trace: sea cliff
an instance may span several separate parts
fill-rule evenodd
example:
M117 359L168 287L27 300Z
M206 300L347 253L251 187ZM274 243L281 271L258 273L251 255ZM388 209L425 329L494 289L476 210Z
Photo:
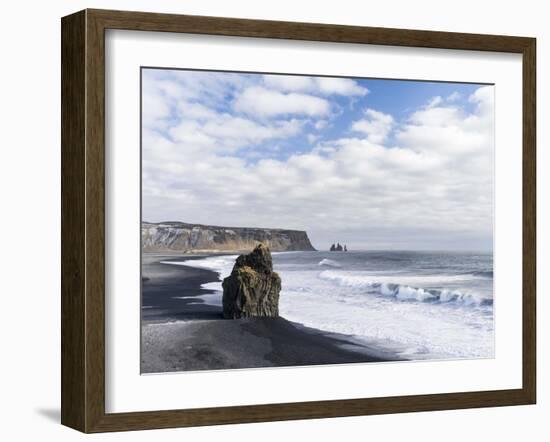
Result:
M214 226L179 222L165 222L157 223L143 222L141 228L142 248L143 252L180 252L184 253L203 252L238 252L251 251L260 243L266 245L273 251L315 251L306 232L297 230L259 228Z

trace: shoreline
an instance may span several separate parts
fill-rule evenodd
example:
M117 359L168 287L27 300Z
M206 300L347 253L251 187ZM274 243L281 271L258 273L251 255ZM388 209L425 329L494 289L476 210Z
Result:
M214 293L214 291L202 288L202 284L219 281L218 275L215 271L182 265L173 265L161 264L161 261L170 261L176 258L188 260L201 259L212 255L194 255L190 256L157 254L142 254L142 269L141 316L142 324L150 322L171 322L179 320L204 319L215 319L221 310L204 302L201 296Z
M351 336L323 331L292 322L282 317L272 318L223 319L220 292L201 288L202 284L219 281L218 272L181 265L167 265L159 262L174 259L174 255L148 253L142 255L142 278L150 278L142 282L141 373L146 374L187 371L271 367L278 367L396 361L403 359L396 356L392 351L368 346ZM179 255L179 259L199 259L214 255L206 254L189 256ZM219 304L205 302L205 296L220 296Z

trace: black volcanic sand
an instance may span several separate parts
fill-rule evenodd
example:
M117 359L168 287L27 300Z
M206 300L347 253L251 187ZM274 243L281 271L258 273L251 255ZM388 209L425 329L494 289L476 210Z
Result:
M183 258L187 260L204 258L204 256L173 256L143 255L142 262L142 319L143 323L154 321L161 322L180 320L201 319L220 319L222 314L221 307L213 306L206 303L198 296L214 292L200 288L201 284L218 281L218 274L209 270L177 265L161 264L161 261L181 260Z
M373 362L397 360L394 354L366 346L349 336L325 332L305 327L282 318L254 318L235 320L223 319L221 306L207 304L199 296L215 292L200 288L201 284L219 280L216 272L177 265L160 264L160 261L167 261L175 257L143 255L143 274L142 293L142 325L141 373L154 373L182 371L244 368ZM185 259L197 259L199 256Z

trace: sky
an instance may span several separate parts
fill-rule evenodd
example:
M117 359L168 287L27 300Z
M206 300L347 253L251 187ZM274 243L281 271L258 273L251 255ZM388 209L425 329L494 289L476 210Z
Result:
M240 227L244 226L306 230L315 248L325 249L335 242L346 243L351 250L461 250L488 251L492 249L493 209L494 85L397 80L346 78L142 68L142 220L152 222L171 221Z

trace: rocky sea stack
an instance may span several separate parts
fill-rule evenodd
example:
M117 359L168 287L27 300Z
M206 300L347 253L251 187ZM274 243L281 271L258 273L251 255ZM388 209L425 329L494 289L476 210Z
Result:
M269 248L262 244L258 244L250 254L242 255L238 257L230 275L223 280L223 316L227 319L235 319L253 317L278 317L278 311L279 293L281 289L281 280L278 274L274 272L271 254Z

